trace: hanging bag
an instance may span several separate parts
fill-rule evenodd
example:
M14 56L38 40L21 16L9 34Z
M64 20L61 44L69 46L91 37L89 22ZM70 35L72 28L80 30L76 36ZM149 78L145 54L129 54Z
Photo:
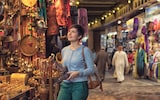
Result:
M90 89L94 89L98 87L99 86L100 86L100 90L103 91L102 84L102 83L99 78L97 74L98 73L94 73L94 74L88 76L88 88ZM85 62L84 52L84 48L83 46L82 53L83 60L84 62L85 68L86 70L87 66Z

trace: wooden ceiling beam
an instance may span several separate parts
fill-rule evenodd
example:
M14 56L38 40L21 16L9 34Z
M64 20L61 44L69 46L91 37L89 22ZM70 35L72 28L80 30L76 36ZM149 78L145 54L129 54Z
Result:
M110 10L109 8L98 8L95 10L92 8L86 8L88 12L89 11L94 12L95 11L106 12Z
M96 8L94 7L102 8L107 7L105 8L110 7L114 6L112 5L104 5L106 4L100 5L95 5L97 4L93 5L80 5L77 7L85 7L90 8L88 7L92 7Z
M79 5L113 5L117 3L115 2L107 2L109 1L105 2L98 2L100 1L95 2L91 1L91 2L84 1L79 3L81 4Z
M105 11L88 11L87 13L91 14L95 13L96 14L103 13Z

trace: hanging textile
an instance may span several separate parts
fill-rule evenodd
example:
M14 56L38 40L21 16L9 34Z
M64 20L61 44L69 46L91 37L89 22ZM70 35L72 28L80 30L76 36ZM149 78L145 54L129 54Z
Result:
M56 18L56 9L54 4L52 4L48 6L47 9L47 24L48 26L47 35L54 35L58 34L58 26Z
M46 4L45 0L39 0L39 11L40 9L39 13L40 17L43 17L45 22L46 20L47 22L47 15L46 8Z
M56 12L56 16L57 22L59 26L67 26L67 19L68 15L66 14L68 14L66 6L67 1L66 3L67 0L56 0L55 3Z
M133 28L132 35L134 38L136 37L139 26L139 19L138 18L134 18Z
M87 9L83 8L79 8L78 11L78 22L77 23L81 25L82 25L85 30L85 36L88 32L88 20L87 13Z
M68 29L72 24L72 20L70 10L70 0L67 0L66 9L67 7L67 19Z

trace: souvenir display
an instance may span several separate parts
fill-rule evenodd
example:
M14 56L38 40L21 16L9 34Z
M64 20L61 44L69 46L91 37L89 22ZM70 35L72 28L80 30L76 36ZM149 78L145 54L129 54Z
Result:
M30 91L34 88L30 88L32 87L26 85L27 79L27 74L15 73L16 74L12 74L10 78L10 81L6 83L1 83L0 86L1 90L0 88L0 100L4 100L18 98L18 96L22 95L20 94L25 94L25 93Z

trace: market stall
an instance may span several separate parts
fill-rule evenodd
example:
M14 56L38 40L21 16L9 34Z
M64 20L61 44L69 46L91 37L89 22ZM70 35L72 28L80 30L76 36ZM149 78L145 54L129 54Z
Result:
M66 31L63 31L69 26L68 21L70 16L70 12L69 1L61 0L5 0L1 0L0 3L0 83L0 99L3 100L8 100L8 99L12 100L23 99L27 98L27 100L32 100L36 98L46 98L42 100L56 100L57 90L58 92L58 86L56 86L55 82L60 75L64 73L61 67L56 67L61 65L60 62L59 55L56 56L57 52L55 52L55 48L50 48L56 45L58 36L63 36ZM66 36L63 40L61 37L60 41L66 40ZM42 93L45 88L46 92ZM61 35L58 35L60 31ZM52 64L56 63L56 65Z

